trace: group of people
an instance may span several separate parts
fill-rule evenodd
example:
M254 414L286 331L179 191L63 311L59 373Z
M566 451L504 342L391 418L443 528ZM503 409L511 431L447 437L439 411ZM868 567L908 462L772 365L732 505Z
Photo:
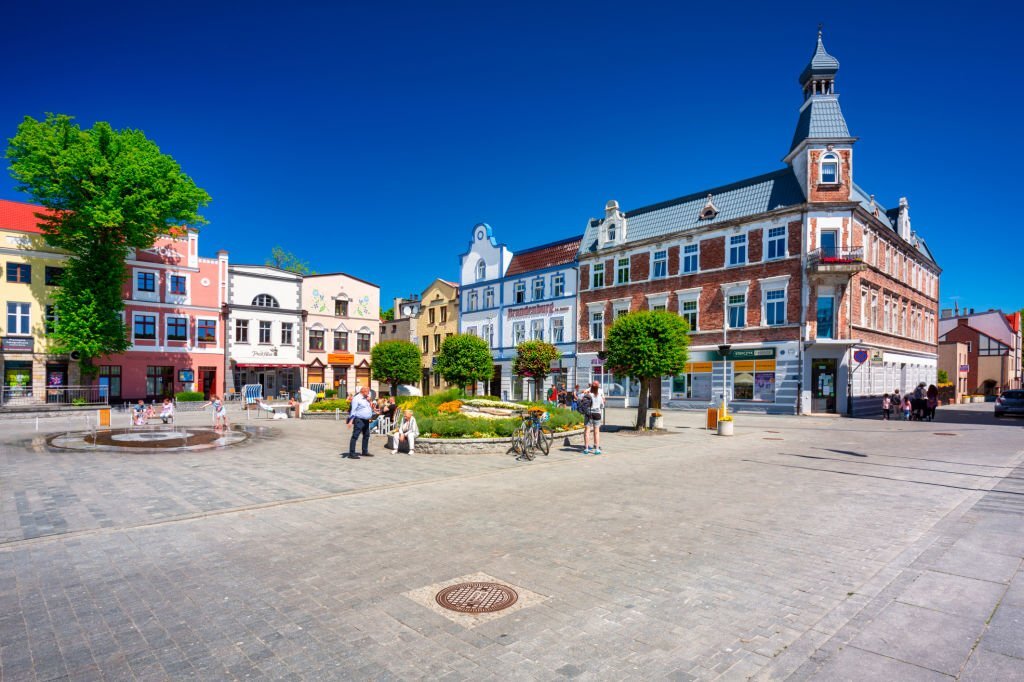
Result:
M153 405L146 405L143 399L139 399L137 403L133 408L133 417L132 421L134 426L144 426L148 424L149 420L157 416ZM174 420L174 404L169 397L165 397L162 404L159 416L164 425Z
M922 381L914 390L901 396L899 389L895 389L891 394L884 395L882 399L882 420L890 420L891 413L895 410L897 418L907 421L915 420L922 421L933 421L938 404L938 390L935 385L931 385L926 388Z
M579 406L579 400L582 395L579 384L575 385L573 390L558 384L553 384L547 396L547 402L554 406L558 406L573 410L578 410Z
M412 411L408 409L404 411L401 421L395 424L395 416L398 410L397 404L394 398L383 398L376 400L370 398L369 388L364 386L351 398L349 414L347 422L352 430L348 452L343 454L342 458L355 459L374 456L368 450L370 431L383 419L394 426L388 435L394 451L414 455L415 439L419 434L418 425ZM357 441L362 436L361 453L356 452Z

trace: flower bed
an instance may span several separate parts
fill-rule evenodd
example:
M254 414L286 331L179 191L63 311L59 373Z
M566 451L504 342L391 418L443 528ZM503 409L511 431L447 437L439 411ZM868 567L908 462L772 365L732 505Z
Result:
M422 436L416 440L416 454L506 454L511 446L511 437L501 438L438 438ZM563 439L570 439L582 436L583 428L577 428L555 434L555 443L551 449L555 450L563 446Z
M520 412L532 408L542 409L549 414L548 426L557 434L582 427L583 416L577 412L540 403L511 403L493 399L468 397L456 389L429 396L412 398L398 401L403 409L413 409L422 438L470 439L509 438L522 421Z

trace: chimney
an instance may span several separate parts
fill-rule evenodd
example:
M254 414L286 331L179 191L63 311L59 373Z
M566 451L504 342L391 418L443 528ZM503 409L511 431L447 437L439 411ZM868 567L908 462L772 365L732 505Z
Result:
M952 309L942 309L941 311L940 318L943 319L952 317L953 311Z

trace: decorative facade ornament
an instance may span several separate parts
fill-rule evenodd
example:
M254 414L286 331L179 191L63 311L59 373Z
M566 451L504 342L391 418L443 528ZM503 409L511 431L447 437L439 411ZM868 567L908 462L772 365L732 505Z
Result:
M719 212L712 199L712 194L707 194L707 200L705 205L701 210L699 216L699 220L710 220L717 216Z

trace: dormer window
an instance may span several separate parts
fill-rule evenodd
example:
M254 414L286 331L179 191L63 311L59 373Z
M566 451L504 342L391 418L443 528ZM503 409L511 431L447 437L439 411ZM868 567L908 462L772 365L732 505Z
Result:
M828 152L823 154L819 162L820 166L819 178L821 184L839 184L839 157L834 152Z
M486 273L486 263L482 260L477 263L476 269L476 280L481 281L485 279Z
M612 242L616 240L616 227L615 223L609 223L606 229L606 241Z
M719 212L712 200L712 194L708 194L706 203L699 213L699 220L709 220L715 218Z

